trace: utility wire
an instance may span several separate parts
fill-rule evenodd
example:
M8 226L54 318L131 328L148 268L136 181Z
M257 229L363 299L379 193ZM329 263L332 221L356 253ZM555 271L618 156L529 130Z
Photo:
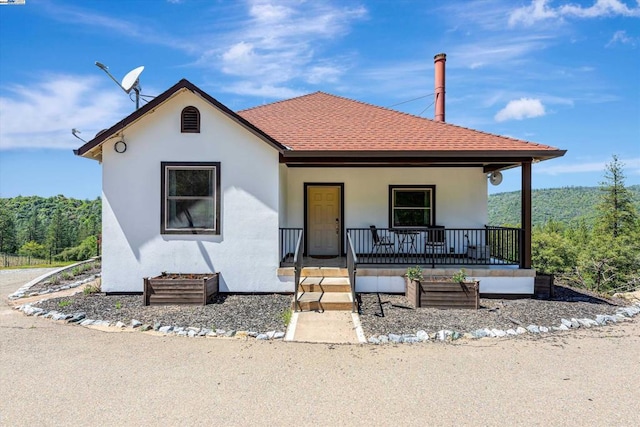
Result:
M412 99L394 104L387 107L385 108L390 108L407 103L421 99L423 99L433 95L436 93L432 93Z
M433 106L435 101L433 102L423 109L418 115L418 116L422 116L422 115L426 110L432 106Z

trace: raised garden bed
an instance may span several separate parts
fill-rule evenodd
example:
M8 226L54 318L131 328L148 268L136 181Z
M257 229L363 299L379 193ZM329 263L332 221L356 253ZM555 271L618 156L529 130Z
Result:
M410 303L416 308L425 307L431 307L445 309L453 308L460 309L479 309L479 281L454 282L449 278L430 278L432 279L414 280L406 279L406 296Z
M218 273L198 274L187 274L165 273L156 277L144 279L143 301L145 306L152 305L184 304L197 305L205 305L213 299L218 292Z

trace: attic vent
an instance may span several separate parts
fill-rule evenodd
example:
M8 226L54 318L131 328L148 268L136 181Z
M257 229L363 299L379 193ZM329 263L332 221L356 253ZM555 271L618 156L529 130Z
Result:
M183 109L181 115L181 133L200 133L200 114L198 109L192 106L188 106Z

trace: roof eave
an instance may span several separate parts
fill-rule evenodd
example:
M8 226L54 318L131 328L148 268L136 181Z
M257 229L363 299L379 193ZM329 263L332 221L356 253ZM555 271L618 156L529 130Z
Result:
M183 90L188 90L200 96L220 110L230 118L238 123L255 135L266 142L281 153L290 149L277 141L254 125L243 118L187 80L182 78L181 80L151 101L129 115L106 130L100 133L94 138L86 143L77 150L73 150L75 155L91 158L96 158L95 155L87 156L86 154L93 152L103 144L107 140L111 138L116 134L135 122Z

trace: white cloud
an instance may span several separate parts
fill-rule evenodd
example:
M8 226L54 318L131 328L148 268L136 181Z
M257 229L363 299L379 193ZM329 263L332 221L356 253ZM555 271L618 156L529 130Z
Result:
M337 81L347 67L327 65L330 61L320 55L323 43L347 33L352 23L365 17L367 12L363 7L346 7L334 5L325 1L314 2L250 0L248 4L248 17L239 23L240 31L226 35L225 48L207 51L200 58L198 65L217 68L228 75L247 79L224 88L226 92L235 87L242 91L237 94L267 96L271 93L280 93L294 80L303 80L313 84ZM260 81L260 85L256 85L251 81ZM290 88L289 92L298 92Z
M630 7L621 0L595 0L592 6L586 7L579 5L571 4L567 4L556 7L550 6L551 0L531 0L530 4L526 6L520 7L512 11L509 16L509 26L513 27L522 24L525 26L531 26L536 23L541 21L557 19L562 19L566 17L589 18L594 18L615 16L634 17L640 17L640 5L634 7Z
M510 120L521 120L525 118L532 118L545 115L545 107L539 99L521 98L522 99L509 101L507 105L495 115L494 119L499 122Z
M637 40L627 35L626 31L620 30L615 32L611 39L607 44L606 47L609 47L616 44L626 44L635 47L637 43Z
M71 129L76 128L80 130L84 139L90 139L100 129L111 125L133 110L133 105L126 99L126 95L114 87L107 90L101 89L98 77L85 77L65 75L52 76L27 86L15 86L7 88L9 95L0 97L0 150L36 147L66 149L77 148L83 143L72 136Z
M548 0L532 0L530 5L521 7L516 9L510 14L508 24L512 27L520 23L524 24L526 26L532 26L535 22L547 19L557 18L559 15L556 10L547 6Z
M545 165L547 164L536 165L536 172L555 176L555 175L575 173L582 173L603 172L610 160L606 161L562 164L554 165ZM640 173L640 158L630 158L628 159L620 159L626 174L631 174L636 175Z

